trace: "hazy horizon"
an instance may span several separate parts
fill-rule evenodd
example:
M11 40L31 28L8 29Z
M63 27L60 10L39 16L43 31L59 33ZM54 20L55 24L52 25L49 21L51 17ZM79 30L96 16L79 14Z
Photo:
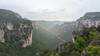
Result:
M100 12L100 6L99 8L100 2L100 0L8 0L10 1L6 0L0 0L0 9L6 9L11 10L20 14L24 17L25 17L31 20L37 20L52 21L74 21L78 19L78 18L82 16L87 12Z

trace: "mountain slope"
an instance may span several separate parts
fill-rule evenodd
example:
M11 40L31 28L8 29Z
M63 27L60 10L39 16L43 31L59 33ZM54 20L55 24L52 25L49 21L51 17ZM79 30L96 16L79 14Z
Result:
M3 42L8 44L12 46L17 46L15 47L19 46L23 46L25 44L25 45L28 44L30 43L25 43L26 42L27 42L28 37L31 33L32 27L31 21L24 19L18 14L14 12L8 10L2 9L0 9L0 37L1 41L0 42Z

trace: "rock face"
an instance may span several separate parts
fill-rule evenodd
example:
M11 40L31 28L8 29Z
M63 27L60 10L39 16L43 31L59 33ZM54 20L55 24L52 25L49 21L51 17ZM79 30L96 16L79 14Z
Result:
M0 42L6 43L10 45L15 47L18 46L24 47L28 46L32 44L32 34L31 36L32 32L32 25L31 21L24 19L18 14L8 10L0 9Z
M0 29L0 40L1 42L5 42L4 37L3 39L4 35L4 31Z
M23 40L24 42L22 46L22 47L26 47L32 44L32 34L31 32L26 40Z
M89 12L84 15L84 16L77 20L77 26L80 30L84 27L89 28L93 26L98 27L100 24L100 12Z

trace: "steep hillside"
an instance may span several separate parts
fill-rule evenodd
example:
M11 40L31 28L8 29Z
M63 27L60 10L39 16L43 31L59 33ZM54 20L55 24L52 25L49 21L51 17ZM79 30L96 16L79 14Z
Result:
M29 38L32 38L30 37L31 33L32 27L31 21L24 19L18 14L14 12L8 10L0 9L0 42L6 43L12 46L13 47L17 46L15 47L20 46L25 47L31 44L32 43L26 43L31 41L30 40Z
M47 48L52 49L56 48L58 41L56 38L58 38L54 35L53 35L51 31L47 30L49 28L45 28L46 26L41 25L37 25L40 23L36 24L38 23L34 23L34 24L33 28L34 26L33 31L33 41L34 39L33 44L34 45L41 49L43 48L44 49L49 49Z
M33 40L33 45L36 45L34 47L38 49L40 48L43 49L41 48L46 49L48 49L46 48L52 49L56 48L59 44L59 43L63 43L64 41L68 42L66 41L71 41L72 37L72 31L75 30L74 26L74 22L61 22L53 21L55 22L47 21L33 21L33 38L34 42Z
M55 28L56 29L52 29L56 35L65 40L66 41L71 41L72 37L73 37L72 34L73 31L76 30L75 26L75 22L64 22L64 23L60 25L56 25Z

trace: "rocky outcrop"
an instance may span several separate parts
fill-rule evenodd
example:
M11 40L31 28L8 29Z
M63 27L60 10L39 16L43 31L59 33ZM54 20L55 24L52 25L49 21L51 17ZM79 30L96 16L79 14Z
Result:
M0 29L0 40L1 42L5 42L4 37L4 31Z
M19 46L24 47L28 46L32 44L32 25L31 21L28 20L23 18L18 14L14 12L8 10L0 9L0 42L6 43L14 47Z
M100 12L90 12L86 13L83 17L79 17L81 18L77 20L77 24L76 24L79 30L80 30L85 27L85 28L89 28L95 26L93 27L98 27L100 24Z
M22 38L23 43L24 42L22 46L22 47L26 47L32 44L32 33L30 33L28 37L28 38L23 40Z

